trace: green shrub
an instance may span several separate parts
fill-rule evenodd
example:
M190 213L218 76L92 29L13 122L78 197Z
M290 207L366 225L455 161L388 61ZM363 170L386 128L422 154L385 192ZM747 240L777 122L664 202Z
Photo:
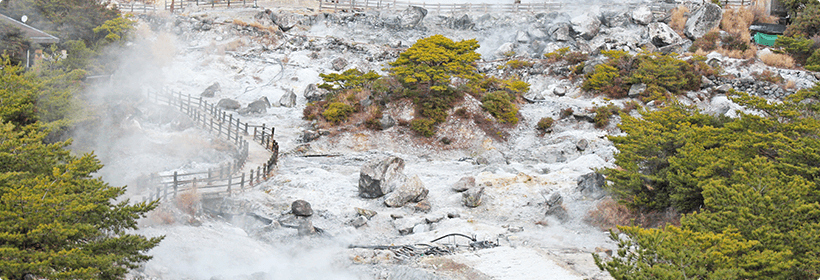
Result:
M593 108L594 113L596 114L593 120L596 128L602 128L609 124L609 121L612 115L619 114L620 110L617 106L610 104L606 106L597 106Z
M379 79L381 76L372 71L364 73L354 67L340 74L333 73L329 74L318 74L323 79L324 83L320 84L318 87L323 89L336 91L346 89L350 89L363 87Z
M425 137L431 137L435 135L437 122L435 120L424 118L414 118L410 123L410 128L414 131Z
M717 42L720 38L720 33L716 31L708 32L701 37L696 39L690 47L689 50L691 52L695 52L699 49L708 52L715 50L718 46Z
M820 33L820 3L815 2L812 4L807 4L793 19L784 34L787 36L791 36L802 35L807 37L811 37Z
M544 56L551 62L557 62L562 60L567 62L570 64L575 64L586 61L588 58L588 54L580 52L570 52L570 47L565 47L549 53L546 53Z
M537 129L541 131L546 133L546 132L550 131L555 121L554 119L547 117L543 117L545 118L541 118L537 124Z
M518 112L517 106L511 102L510 95L503 91L489 92L482 99L482 107L502 123L510 123L514 124L518 122L518 117L516 116Z
M612 98L621 98L626 96L628 89L626 84L624 84L620 76L620 71L614 66L606 64L595 65L595 70L589 75L582 85L582 88L586 90L598 91Z
M561 119L563 119L569 117L573 115L574 111L572 108L567 108L560 111L560 115L559 115Z
M324 118L330 122L335 123L340 123L346 121L351 113L355 112L355 108L347 104L340 102L334 102L327 104L325 110L321 114Z
M532 67L534 63L532 62L525 61L519 60L511 60L506 62L505 67L505 68L520 69L525 68Z
M816 49L812 55L807 59L805 68L808 70L813 71L820 72L820 49Z
M475 50L479 47L478 42L474 39L455 42L447 37L440 35L434 35L419 40L408 49L400 54L398 59L390 64L390 75L396 77L398 81L406 85L436 91L443 91L449 88L451 77L456 77L468 80L476 80L480 78L474 62L481 57Z
M597 65L592 73L588 74L582 86L583 89L600 92L611 98L621 98L626 96L630 85L643 83L649 87L661 88L674 94L678 94L685 90L694 90L700 87L701 77L693 64L699 65L697 60L684 61L676 58L673 54L665 54L646 52L633 56L621 51L604 51L602 52L610 59L604 64Z
M784 51L794 58L795 62L802 64L805 64L808 58L812 55L813 50L814 40L808 39L802 35L797 35L793 37L785 36L780 36L776 39L775 44L776 47L782 47Z

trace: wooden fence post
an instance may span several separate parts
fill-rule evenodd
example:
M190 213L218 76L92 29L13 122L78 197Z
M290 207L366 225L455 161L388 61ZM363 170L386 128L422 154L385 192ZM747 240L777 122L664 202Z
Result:
M245 177L245 173L242 173L241 178L240 185L240 189L243 193L244 191Z
M208 168L208 174L207 172L208 178L207 176L208 182L207 184L210 185L212 180L212 168Z
M229 175L228 178L227 188L228 196L231 196L231 188L232 176Z
M173 177L174 175L173 180L174 180L173 183L174 192L173 196L175 197L177 196L178 186L178 173L179 172L175 171Z
M249 174L249 186L252 186L254 183L254 179L253 181L254 176L254 172L252 168L251 167Z

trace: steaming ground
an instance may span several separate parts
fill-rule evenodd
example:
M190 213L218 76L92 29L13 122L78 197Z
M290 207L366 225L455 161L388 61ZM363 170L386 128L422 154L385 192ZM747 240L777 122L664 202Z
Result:
M614 148L605 135L618 132L612 125L601 131L585 121L559 120L552 134L537 135L534 124L542 117L556 117L561 109L570 108L580 111L604 100L583 96L575 86L564 97L546 96L546 102L521 105L522 122L512 130L508 142L494 141L475 127L454 125L445 129L457 142L444 147L435 140L411 139L405 129L394 127L380 132L366 131L348 132L322 137L304 147L300 141L303 131L312 127L301 115L307 101L301 94L309 84L320 82L319 73L331 73L330 60L344 57L351 67L381 71L386 61L369 61L375 49L400 42L405 48L417 39L440 33L455 39L477 38L482 47L479 51L489 61L497 47L513 39L514 31L527 23L504 14L483 24L500 26L476 32L454 31L431 25L427 31L399 31L375 30L353 24L347 28L320 22L309 28L297 28L286 33L283 39L267 42L251 35L237 35L231 22L235 18L249 23L260 10L185 10L185 15L214 20L211 30L197 32L190 27L197 21L187 17L141 20L139 47L150 51L157 69L125 75L166 87L196 96L215 81L223 88L209 102L229 97L245 105L264 96L274 104L291 90L297 94L296 107L271 107L263 114L240 116L243 122L276 126L276 138L283 154L274 179L224 201L206 203L222 212L192 220L174 220L169 224L147 218L138 232L149 236L166 235L164 242L148 253L155 257L130 276L154 279L609 279L592 261L591 252L616 248L604 232L581 221L597 201L575 191L577 178L598 168L612 167ZM117 123L130 133L116 153L106 153L104 178L125 185L146 172L200 171L225 161L231 154L211 143L206 133L190 126L182 129L166 124L148 124L137 121ZM405 174L419 177L429 191L430 213L417 213L409 208L387 208L381 199L359 199L356 186L362 164L391 155L405 159ZM461 233L499 243L500 247L405 261L364 249L346 249L348 245L393 245L425 243L448 233ZM311 222L327 234L301 238L293 228L270 226L245 214L250 213L275 220L286 215L296 198L310 202L315 213ZM453 192L449 187L464 176L474 176L477 183L486 185L483 205L474 209L461 206L461 194ZM299 42L327 43L330 36L357 44L367 51L325 48L314 55L314 51L298 47ZM562 194L569 217L564 221L545 215L544 197L556 192ZM531 92L551 91L557 82L543 75L525 77L533 85ZM357 215L353 207L373 210L379 213L360 229L348 224ZM412 234L400 235L396 229L406 224L425 220L434 222L416 225ZM184 146L185 158L169 152L163 146ZM589 147L580 152L574 144L587 139ZM135 191L132 197L139 200L144 193ZM487 160L487 164L474 164L479 157ZM142 108L141 113L153 112L157 108ZM304 153L328 157L302 157ZM133 143L153 143L147 148ZM391 108L400 114L407 109Z

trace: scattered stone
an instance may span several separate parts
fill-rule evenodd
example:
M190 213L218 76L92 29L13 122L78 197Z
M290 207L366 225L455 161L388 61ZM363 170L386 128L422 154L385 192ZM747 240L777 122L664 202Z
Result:
M412 233L422 233L427 231L427 225L425 224L418 224L414 226L412 230Z
M551 38L556 41L563 42L564 42L572 40L570 24L566 23L559 23L551 28L550 30Z
M431 208L432 208L430 203L428 199L424 199L418 202L413 205L413 210L416 212L421 212L425 213L430 212Z
M358 208L354 208L359 215L363 216L368 219L370 219L374 216L378 214L377 213L376 211L360 208L356 207Z
M393 221L394 228L402 235L406 235L414 233L415 226L421 224L425 224L421 218L408 218L406 219L398 219Z
M297 216L309 217L309 216L313 215L313 211L310 204L307 201L303 200L297 200L292 203L291 208L293 214Z
M238 112L241 114L248 114L250 113L261 114L266 112L268 106L265 102L264 100L258 100L249 104L248 107L240 109Z
M641 83L639 84L632 84L628 92L628 97L633 98L634 98L641 95L646 89L646 84Z
M462 193L463 197L463 201L464 205L468 207L473 208L480 206L482 202L482 196L484 191L484 187L477 187L468 190Z
M589 145L589 141L586 139L580 139L576 144L576 146L577 150L582 151L586 150L587 149Z
M524 232L524 228L520 226L507 226L507 230L512 233Z
M304 130L300 139L300 140L302 143L306 143L311 142L317 139L321 136L318 132L311 130Z
M226 98L223 98L217 102L217 107L220 108L227 110L235 110L240 108L241 106L239 102L235 100Z
M440 215L436 216L429 216L424 218L426 223L429 224L437 223L444 219L444 216Z
M508 42L503 44L493 53L497 57L503 57L508 55L512 53L515 47L513 43Z
M283 95L282 96L279 101L280 106L286 107L290 108L296 105L296 98L297 98L295 94L292 90L287 90L287 92Z
M562 86L558 86L553 89L553 94L560 97L565 95L567 91L568 90L564 87Z
M543 40L547 38L548 36L546 33L536 26L530 25L526 32L528 36L534 40Z
M452 190L456 192L462 192L475 187L476 185L475 178L471 176L466 176L468 177L463 177L457 182L453 185L451 187Z
M611 249L607 249L600 247L596 247L595 250L596 253L605 253L606 255L611 257L613 252Z
M396 122L394 118L387 114L383 114L382 118L380 120L380 125L382 130L385 130L390 128L394 126Z
M601 23L597 16L595 16L589 13L584 13L584 14L571 18L572 30L580 37L586 40L590 40L598 34L600 27Z
M361 227L367 224L368 220L369 219L363 216L357 216L357 217L351 220L350 223L352 225L357 228Z
M459 218L461 216L457 213L448 213L447 216L447 218L451 219L455 218Z
M447 22L447 26L452 29L463 30L468 30L472 29L476 26L475 25L467 14L465 14L460 17L453 17L449 18Z
M658 47L663 47L682 43L683 39L670 27L667 24L659 22L655 22L648 25L650 39L653 44Z
M565 207L562 205L563 201L563 197L559 193L555 192L547 198L546 202L547 210L545 215L549 216L553 216L563 222L568 219L568 214Z
M202 97L214 97L216 93L221 91L220 85L218 82L214 82L214 83L205 89L201 94Z
M278 26L284 33L294 28L299 23L299 19L296 15L291 13L275 14L271 13L270 18L274 24Z
M331 65L332 69L336 71L340 71L344 69L348 64L347 60L341 57L337 57L331 61Z
M393 191L395 187L395 182L402 177L406 177L402 174L404 167L404 160L395 156L391 156L385 159L370 162L362 167L358 186L359 196L363 198L377 198Z
M322 100L329 93L325 90L320 88L318 88L316 84L309 84L305 89L303 93L303 95L307 100L309 102L313 102Z
M423 183L418 176L416 176L404 181L397 189L388 194L384 202L388 207L400 207L410 202L418 202L426 198L429 191L424 187Z
M605 193L602 187L604 186L606 181L604 176L599 173L593 172L580 176L577 182L577 186L576 190L584 195L589 196L595 199L602 197Z
M527 35L526 31L520 30L518 31L517 31L515 39L517 43L528 43L530 40L529 36Z
M642 6L637 9L633 10L632 15L632 19L637 23L643 25L647 25L651 23L654 19L654 16L651 10L648 6Z
M725 93L732 89L733 88L732 85L728 84L724 84L720 86L719 86L714 90L716 90L721 93Z
M694 40L701 37L714 28L718 26L722 18L722 9L717 5L710 3L705 3L701 8L694 12L685 23L684 30L685 35L691 39Z
M701 76L702 83L701 84L701 88L706 88L714 86L714 82L708 78L704 76Z
M563 197L558 192L554 192L548 197L547 197L545 202L548 207L558 206L562 205L563 201Z

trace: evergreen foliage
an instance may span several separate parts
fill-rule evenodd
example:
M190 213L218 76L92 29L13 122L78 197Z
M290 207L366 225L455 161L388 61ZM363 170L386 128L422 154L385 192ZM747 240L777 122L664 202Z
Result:
M340 74L333 73L329 74L318 74L325 81L317 87L324 89L334 91L349 89L360 88L369 85L380 78L381 76L372 71L365 73L356 68L352 68Z
M491 92L486 94L482 99L482 107L501 122L504 123L517 123L518 121L517 114L519 109L512 102L511 97L505 92L500 91L496 92Z
M8 55L12 60L12 64L24 64L26 60L26 51L32 44L24 35L21 30L4 22L0 22L0 55Z
M732 119L718 118L702 114L692 108L679 105L668 106L654 112L642 112L643 119L625 117L621 127L627 135L610 137L620 152L616 157L617 168L604 171L612 183L608 186L628 205L642 209L662 209L670 206L688 213L681 220L681 227L668 226L664 229L618 228L628 236L612 235L621 248L613 259L605 261L596 256L598 266L608 271L617 279L676 279L680 278L713 279L817 279L820 275L820 179L820 140L817 136L820 131L820 84L787 97L781 102L770 102L762 98L738 92L729 92L733 101L755 112Z
M810 39L805 38L801 33L793 37L785 36L780 36L776 39L775 44L776 47L780 47L793 58L794 58L797 63L805 64L807 60L812 54L814 50L814 41Z
M480 78L474 63L481 56L475 51L479 46L475 39L456 42L442 35L434 35L419 40L408 49L400 54L398 59L391 63L390 74L406 85L423 90L436 91L444 91L450 87L451 77L455 77L471 81L476 80Z
M672 94L679 94L684 91L699 89L701 81L698 64L698 60L693 59L688 61L677 59L674 53L666 54L643 52L633 56L623 51L603 51L604 55L608 57L607 63L596 66L594 71L588 74L582 86L583 89L602 93L612 98L624 98L627 94L631 84L646 84L648 88L656 88ZM652 91L646 91L642 97L645 102L663 97Z

